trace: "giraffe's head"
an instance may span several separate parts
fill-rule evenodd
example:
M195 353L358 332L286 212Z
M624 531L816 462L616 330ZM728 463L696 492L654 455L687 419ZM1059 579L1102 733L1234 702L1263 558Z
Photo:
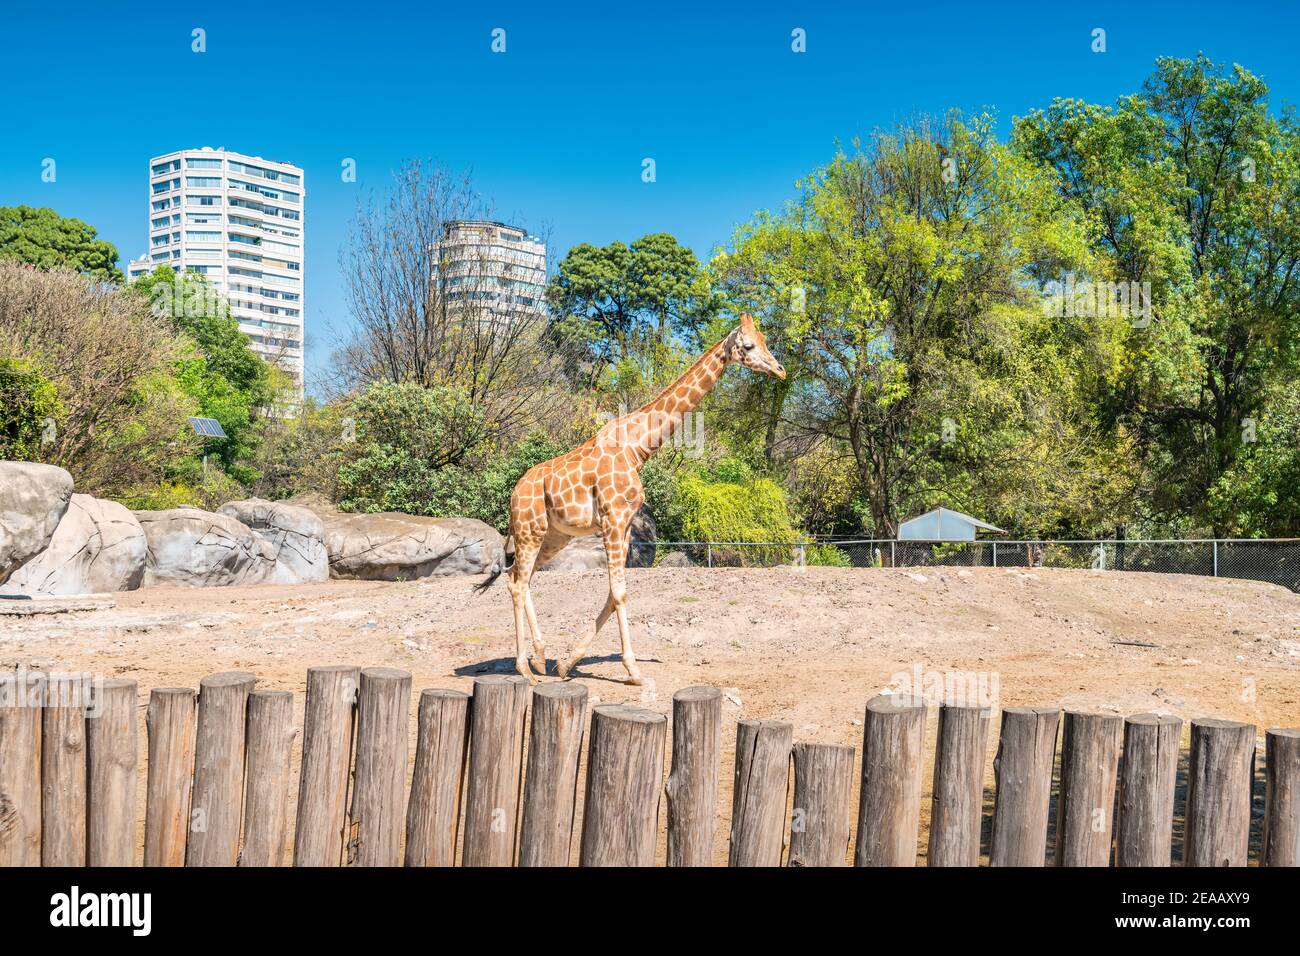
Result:
M740 316L740 324L731 334L727 358L748 368L784 380L787 374L784 369L767 348L765 338L748 312Z

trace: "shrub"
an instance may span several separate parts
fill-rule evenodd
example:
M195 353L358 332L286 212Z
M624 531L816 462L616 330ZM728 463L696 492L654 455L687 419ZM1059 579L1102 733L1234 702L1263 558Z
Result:
M63 412L55 383L44 376L34 363L21 359L0 357L0 459L17 460L38 460L43 439L49 440L53 434L57 434L58 424Z
M683 534L687 540L715 542L745 542L778 543L777 547L750 547L732 548L715 546L712 550L714 563L731 564L770 564L789 560L789 548L796 536L789 519L784 492L774 481L762 478L743 483L722 482L710 483L692 474L683 478L679 484L683 513Z
M805 547L804 555L806 566L851 567L851 562L847 553L835 545L827 544L813 544Z

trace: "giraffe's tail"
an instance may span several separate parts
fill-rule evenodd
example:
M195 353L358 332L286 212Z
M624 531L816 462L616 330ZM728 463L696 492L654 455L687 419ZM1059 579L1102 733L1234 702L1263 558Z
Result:
M514 549L513 534L505 540L502 559L494 563L485 580L474 586L474 592L479 593L486 591L501 575L512 567L514 562Z

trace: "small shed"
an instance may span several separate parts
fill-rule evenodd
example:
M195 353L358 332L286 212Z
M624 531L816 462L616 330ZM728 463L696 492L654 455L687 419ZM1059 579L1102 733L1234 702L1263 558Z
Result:
M899 527L898 540L937 541L974 541L980 533L1006 535L1005 531L966 514L940 507L901 523Z

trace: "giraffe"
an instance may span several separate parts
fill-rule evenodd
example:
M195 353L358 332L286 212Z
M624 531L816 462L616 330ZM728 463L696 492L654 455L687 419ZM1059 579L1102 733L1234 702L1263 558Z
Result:
M572 538L600 532L607 557L609 588L607 599L592 628L579 640L571 655L558 665L558 675L564 679L577 664L612 613L616 615L623 659L630 685L643 683L629 635L626 606L625 565L631 521L645 499L638 471L720 379L727 365L735 362L755 371L784 380L786 371L767 349L765 338L747 312L732 331L703 354L682 376L642 408L607 423L593 438L565 454L530 468L515 486L510 503L510 534L515 548L513 564L509 568L508 588L513 604L518 673L537 683L529 664L527 636L531 634L533 670L545 675L546 652L529 586L533 572L551 560ZM503 571L499 566L476 590L486 590Z

